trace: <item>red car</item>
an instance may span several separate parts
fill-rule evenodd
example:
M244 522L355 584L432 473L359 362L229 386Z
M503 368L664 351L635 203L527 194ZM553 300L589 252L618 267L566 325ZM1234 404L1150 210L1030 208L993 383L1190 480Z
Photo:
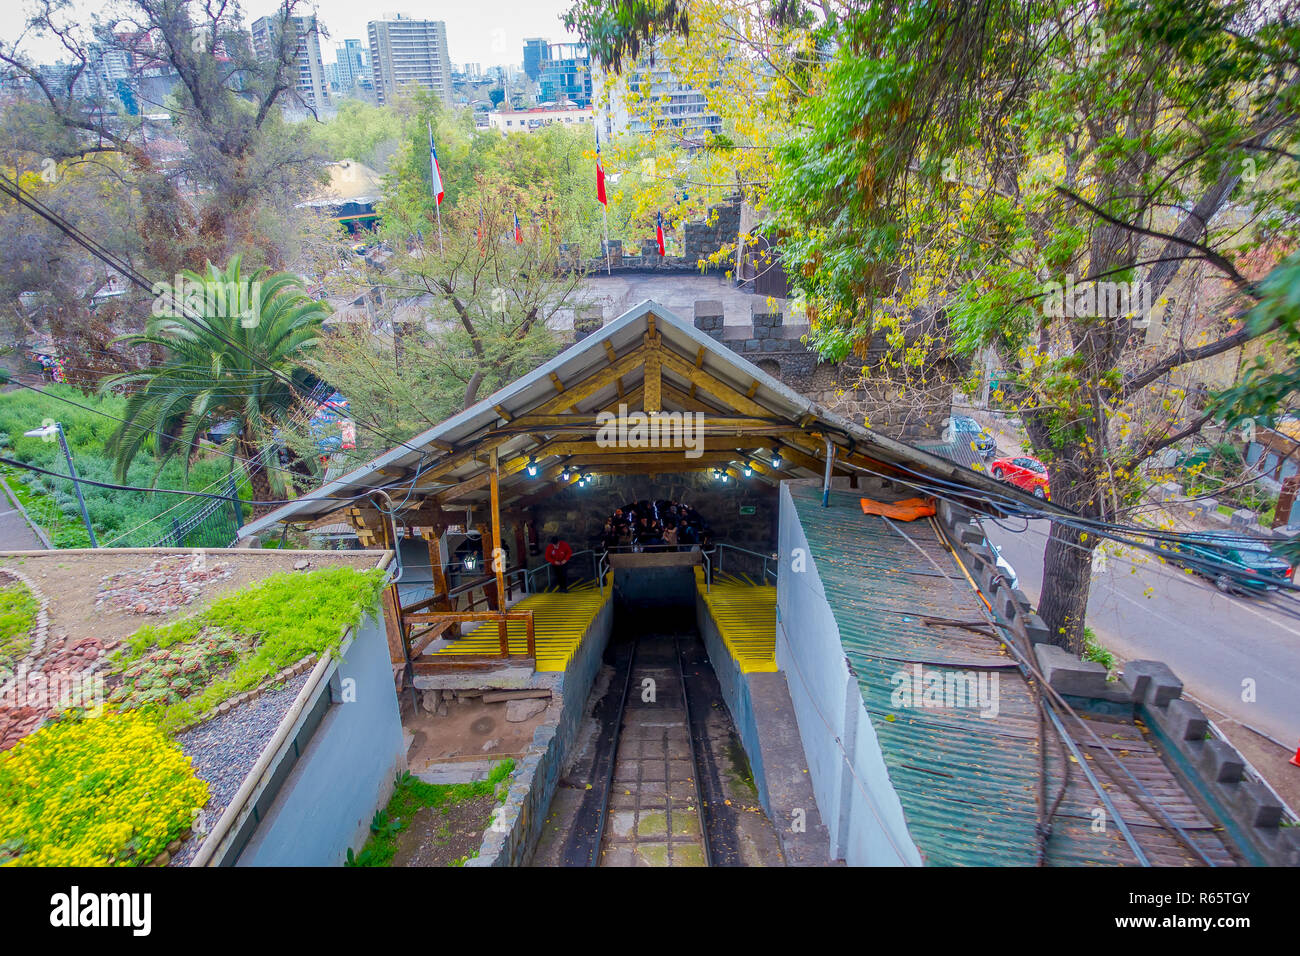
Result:
M996 479L1004 481L1038 497L1050 500L1050 482L1047 468L1042 462L1035 458L1027 456L996 458L990 465L990 473Z

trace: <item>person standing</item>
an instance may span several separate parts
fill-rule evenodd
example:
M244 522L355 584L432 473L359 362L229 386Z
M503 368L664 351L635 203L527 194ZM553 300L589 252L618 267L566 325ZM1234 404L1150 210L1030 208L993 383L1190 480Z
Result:
M554 570L555 575L558 580L560 593L567 592L567 565L572 556L572 550L568 543L553 535L545 552L545 558Z

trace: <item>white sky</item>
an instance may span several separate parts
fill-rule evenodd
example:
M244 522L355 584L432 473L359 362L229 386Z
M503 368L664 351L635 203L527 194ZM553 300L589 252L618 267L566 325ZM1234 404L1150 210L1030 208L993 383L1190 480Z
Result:
M572 0L383 0L314 0L318 18L330 35L321 42L324 63L333 63L335 45L345 39L359 39L366 43L366 22L397 12L417 18L444 20L447 25L449 52L453 63L478 62L484 66L522 63L522 42L525 37L545 37L556 43L568 39L560 18ZM60 46L55 42L28 36L21 49L38 62L52 62L60 57ZM279 7L275 0L241 0L246 26L261 16L270 15ZM0 37L8 44L14 42L32 5L22 0L23 17L9 16L0 21ZM72 0L78 14L98 13L108 7L104 0Z

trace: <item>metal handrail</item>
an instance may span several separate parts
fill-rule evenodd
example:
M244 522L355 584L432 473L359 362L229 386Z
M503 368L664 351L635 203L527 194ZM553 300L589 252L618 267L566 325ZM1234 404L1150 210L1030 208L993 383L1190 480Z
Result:
M768 563L778 561L778 556L774 554L765 554L724 542L716 542L714 546L718 553L718 571L723 572L723 549L729 549L744 554L761 559L763 563L762 577L765 583L769 574L779 580L778 573L769 569Z

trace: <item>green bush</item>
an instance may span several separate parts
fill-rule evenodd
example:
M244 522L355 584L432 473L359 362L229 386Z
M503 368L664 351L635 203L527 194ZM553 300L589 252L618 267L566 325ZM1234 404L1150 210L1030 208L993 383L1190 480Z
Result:
M103 449L123 412L126 400L116 396L87 395L68 385L49 385L41 392L22 390L0 394L0 429L4 456L66 476L68 468L58 442L24 436L24 432L40 428L45 421L59 421L63 426L79 477L114 484L113 462ZM98 539L102 546L125 534L119 545L147 545L171 530L170 517L149 523L162 514L183 515L194 510L196 499L146 492L126 492L82 484L82 492ZM48 532L55 547L89 547L72 480L9 466L1 470L32 518ZM224 492L223 478L230 470L233 460L215 451L200 456L192 465L187 482L183 462L171 460L159 471L153 454L140 454L130 468L126 483L133 486L199 490L215 484L211 491ZM224 546L228 540L204 540L202 528L186 541L187 546ZM246 479L239 488L241 498L252 497Z

